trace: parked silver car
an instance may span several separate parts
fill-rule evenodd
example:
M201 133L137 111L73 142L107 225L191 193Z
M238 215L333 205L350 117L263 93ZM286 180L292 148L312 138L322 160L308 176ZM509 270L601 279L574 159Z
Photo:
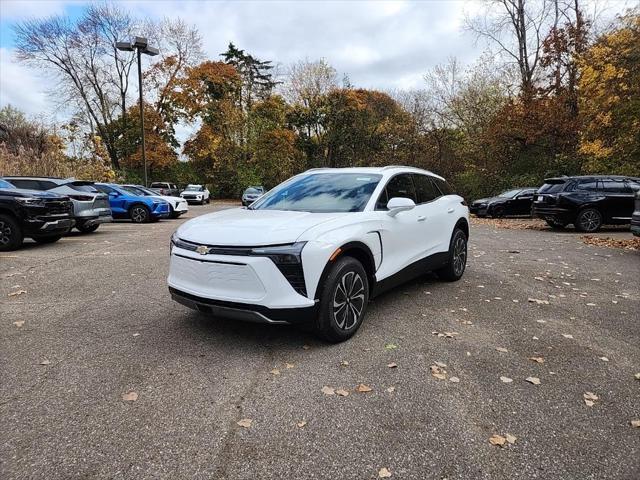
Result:
M49 191L67 196L72 200L75 226L80 232L87 233L97 230L100 224L113 221L112 214L109 204L109 199L107 195L96 190L93 182L51 177L27 177L10 176L2 178L18 188L45 191Z
M264 195L265 191L263 186L249 186L244 192L242 196L242 206L248 206L263 195Z

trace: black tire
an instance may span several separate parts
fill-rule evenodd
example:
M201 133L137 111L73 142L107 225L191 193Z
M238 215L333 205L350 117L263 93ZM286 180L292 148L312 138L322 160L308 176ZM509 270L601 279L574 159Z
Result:
M206 203L209 204L210 204L210 197L206 199Z
M566 224L563 223L553 219L545 219L545 221L549 227L550 226L552 229L556 229L560 230L565 228Z
M180 213L175 212L174 208L170 204L170 213L169 218L174 219L178 218L180 215Z
M600 229L602 225L603 219L602 215L599 210L592 208L586 208L579 211L574 224L576 229L581 232L593 233Z
M94 232L98 229L99 225L99 224L88 225L84 222L80 222L76 224L76 229L82 233L90 233Z
M62 238L62 235L49 235L47 236L41 236L35 237L32 239L38 243L43 244L45 244L54 243L58 241Z
M467 237L464 231L457 227L452 234L448 256L448 260L446 266L436 271L439 278L445 281L458 281L463 275L466 267L467 255Z
M360 327L365 316L369 298L369 283L367 275L361 263L353 257L344 256L336 260L329 273L324 283L324 287L320 296L319 312L314 330L317 335L328 342L336 343L344 341L352 337ZM335 304L343 299L345 300L340 308Z
M8 251L17 249L23 244L23 234L21 229L17 222L13 217L6 215L0 215L0 251Z
M129 212L129 216L133 223L147 223L151 221L151 216L148 208L143 205L137 204L130 207Z
M503 206L496 206L491 209L491 214L489 215L493 218L501 218L505 215Z

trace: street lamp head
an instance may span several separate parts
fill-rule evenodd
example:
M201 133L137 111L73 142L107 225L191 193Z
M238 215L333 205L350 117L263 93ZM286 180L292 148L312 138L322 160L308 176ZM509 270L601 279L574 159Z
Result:
M116 47L118 50L125 51L132 51L134 50L133 45L129 42L116 42Z
M159 49L157 48L147 46L144 50L141 51L141 53L152 56L158 55L159 53Z
M135 37L133 44L134 47L141 49L146 49L148 44L148 40L146 38L142 37Z

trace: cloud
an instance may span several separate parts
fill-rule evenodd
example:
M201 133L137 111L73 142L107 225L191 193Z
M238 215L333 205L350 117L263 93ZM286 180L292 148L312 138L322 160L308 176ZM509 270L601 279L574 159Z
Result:
M66 5L78 2L63 1L61 0L2 0L0 10L3 21L10 20L12 21L26 19L33 17L40 17L63 13Z

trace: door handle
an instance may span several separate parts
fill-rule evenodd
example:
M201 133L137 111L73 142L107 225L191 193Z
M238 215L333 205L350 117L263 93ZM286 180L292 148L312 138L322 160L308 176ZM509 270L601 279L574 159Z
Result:
M419 222L425 221L426 220L426 216L419 216L417 220Z
M455 209L453 208L449 208L447 211L447 213L454 213Z

